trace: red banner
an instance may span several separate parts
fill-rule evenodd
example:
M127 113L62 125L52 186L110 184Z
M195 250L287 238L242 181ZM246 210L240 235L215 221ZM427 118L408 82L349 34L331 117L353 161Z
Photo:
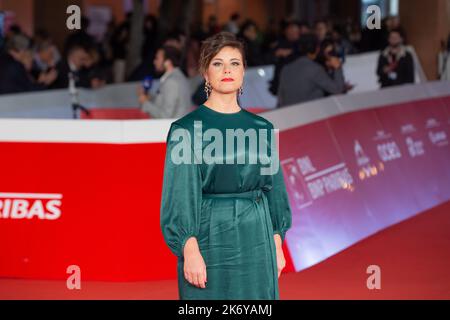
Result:
M162 141L154 143L94 143L0 142L2 153L0 163L2 170L0 189L0 276L45 279L66 279L69 265L80 266L83 279L90 280L130 281L174 278L176 273L176 259L164 243L159 224L159 213L165 146ZM293 213L293 225L286 235L286 253L297 271L313 265L378 231L450 199L449 98L441 98L348 113L310 124L281 131L280 138L281 159Z

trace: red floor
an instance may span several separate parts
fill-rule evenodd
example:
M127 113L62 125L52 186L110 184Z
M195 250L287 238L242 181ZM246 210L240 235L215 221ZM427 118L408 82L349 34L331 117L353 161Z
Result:
M381 232L355 245L317 265L302 272L285 274L280 279L280 293L282 299L450 299L450 202L449 202ZM0 299L177 299L177 286L175 280L163 281L128 283L83 282L81 290L68 291L63 281L37 281L10 279L0 279ZM381 269L381 290L369 290L366 286L367 275L366 268L370 265L378 265Z
M302 272L287 274L280 283L281 298L286 299L450 299L450 201L443 205L434 208L413 218L391 227L357 244L319 264ZM368 265L378 265L381 269L381 290L367 290L366 281L369 276L366 272Z

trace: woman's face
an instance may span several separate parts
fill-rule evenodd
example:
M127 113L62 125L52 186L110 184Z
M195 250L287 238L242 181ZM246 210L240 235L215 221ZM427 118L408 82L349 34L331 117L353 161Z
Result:
M229 47L225 47L220 50L216 56L214 56L209 65L204 76L206 81L210 83L213 90L219 93L226 94L237 92L243 83L244 73L244 68L243 59L239 49Z

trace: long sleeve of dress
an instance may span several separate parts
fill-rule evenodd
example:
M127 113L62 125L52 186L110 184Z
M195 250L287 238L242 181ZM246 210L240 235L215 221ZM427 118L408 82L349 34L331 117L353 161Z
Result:
M292 215L285 183L281 163L279 163L279 167L277 172L272 176L272 188L267 193L268 203L274 231L274 234L279 234L283 242L284 242L286 231L291 227L292 223ZM276 147L274 151L272 148L272 159L279 162L279 155ZM271 126L272 131L274 126ZM273 155L275 152L275 156Z
M200 219L202 195L202 182L201 173L199 165L191 161L194 157L189 132L179 125L172 123L167 139L167 145L165 161L161 207L161 217L160 222L164 239L171 251L178 257L182 257L185 244L188 239L193 236L198 236L200 225ZM180 159L186 151L189 155L188 160L180 163ZM184 147L181 152L182 145Z

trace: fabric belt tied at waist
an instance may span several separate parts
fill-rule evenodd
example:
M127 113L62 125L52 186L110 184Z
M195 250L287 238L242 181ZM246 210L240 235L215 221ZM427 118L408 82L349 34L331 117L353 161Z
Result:
M262 210L257 211L263 213L263 218L265 222L265 228L266 238L272 249L272 264L271 262L273 277L273 284L275 289L277 285L276 281L277 277L277 264L275 256L275 246L273 238L273 228L269 211L268 199L264 192L270 191L273 187L270 185L265 185L261 187L253 190L243 192L233 193L203 193L203 198L208 199L231 199L242 198L252 200L256 202L257 206L261 206ZM234 210L234 221L238 220L237 210ZM260 202L262 199L262 203Z
M263 192L271 191L269 190L273 187L269 185L266 185L257 189L256 189L243 192L231 193L203 193L203 198L207 199L234 198L242 198L247 199L254 200L258 202L262 199Z

